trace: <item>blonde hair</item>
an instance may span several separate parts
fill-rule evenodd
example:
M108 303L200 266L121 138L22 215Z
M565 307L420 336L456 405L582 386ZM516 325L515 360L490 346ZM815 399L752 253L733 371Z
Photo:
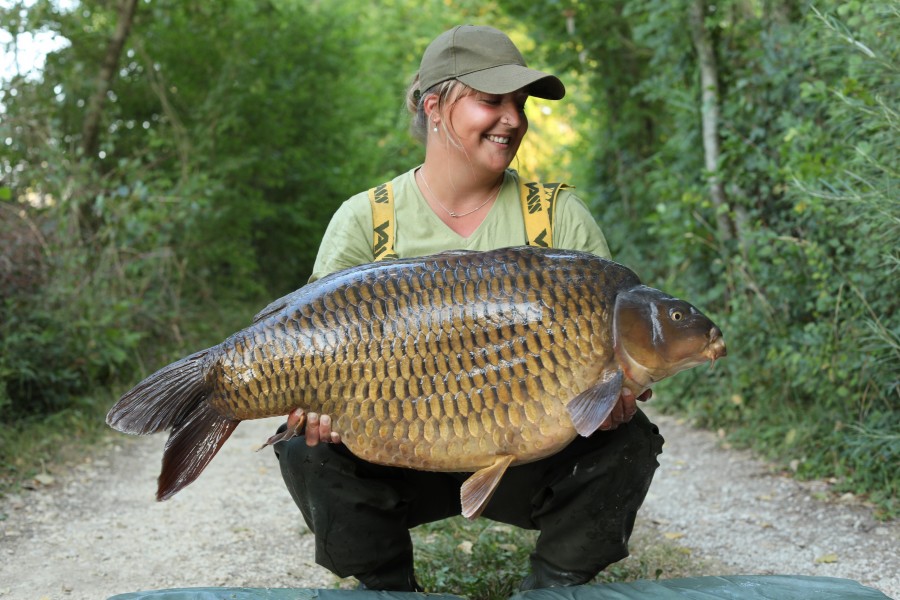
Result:
M427 116L424 109L424 100L431 95L437 95L439 100L436 109L443 114L447 114L445 110L450 109L459 98L475 92L474 89L455 79L451 79L434 85L423 93L418 91L419 76L417 73L406 91L406 108L411 114L410 132L413 137L422 143L426 143L429 125ZM446 120L442 120L441 125L448 133Z

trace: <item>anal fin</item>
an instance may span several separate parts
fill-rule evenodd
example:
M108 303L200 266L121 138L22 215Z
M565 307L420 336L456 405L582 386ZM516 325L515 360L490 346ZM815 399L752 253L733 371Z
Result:
M514 461L515 457L511 455L503 455L498 457L493 464L477 471L462 484L461 495L462 515L469 519L475 519L481 514L495 491L508 466Z
M599 380L593 385L570 401L566 406L573 424L578 434L587 437L596 431L612 411L620 396L624 379L624 374L620 369L604 371Z

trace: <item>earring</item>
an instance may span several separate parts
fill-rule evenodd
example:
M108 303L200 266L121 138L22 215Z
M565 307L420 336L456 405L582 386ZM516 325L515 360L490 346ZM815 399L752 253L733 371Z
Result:
M433 124L433 130L436 134L438 131L438 125L437 121L434 121Z

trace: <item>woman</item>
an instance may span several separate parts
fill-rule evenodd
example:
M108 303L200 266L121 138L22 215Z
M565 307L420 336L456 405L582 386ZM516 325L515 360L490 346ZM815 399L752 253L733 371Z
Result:
M442 34L427 47L406 99L413 116L413 131L426 145L425 163L389 182L393 197L391 256L416 257L451 249L485 250L526 244L525 212L520 204L518 175L508 169L529 126L523 109L529 96L558 100L565 95L564 85L554 76L530 69L508 36L490 27L459 26ZM522 589L586 583L607 565L624 558L637 510L646 495L663 442L657 430L635 406L635 398L627 390L600 431L588 438L578 438L558 454L536 462L509 468L482 516L541 532L531 559L531 573L522 583ZM410 527L460 514L459 487L468 474L438 473L379 466L357 459L341 444L328 416L309 414L305 435L275 445L285 483L316 538L316 561L341 577L354 576L369 590L421 591L414 577ZM372 237L375 226L369 194L363 192L346 201L334 215L322 242L311 279L377 259ZM553 246L610 256L605 238L582 201L565 189L556 197L552 232Z

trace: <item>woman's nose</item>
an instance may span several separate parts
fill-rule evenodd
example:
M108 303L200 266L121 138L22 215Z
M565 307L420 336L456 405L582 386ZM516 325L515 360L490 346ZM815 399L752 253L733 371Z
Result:
M503 115L502 122L511 127L520 127L523 116L517 103L511 101L507 101L503 105L504 110Z

